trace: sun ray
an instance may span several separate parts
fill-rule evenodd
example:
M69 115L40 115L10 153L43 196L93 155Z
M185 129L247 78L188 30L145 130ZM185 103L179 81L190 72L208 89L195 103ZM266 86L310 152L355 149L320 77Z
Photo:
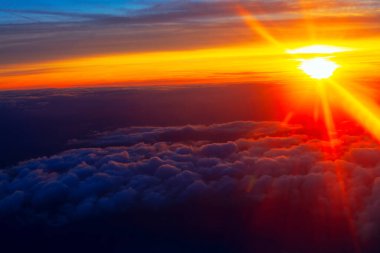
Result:
M325 123L326 129L329 139L331 149L334 151L336 136L336 130L335 125L330 107L327 96L325 87L323 82L318 80L317 85L317 89L321 102L323 114L324 121Z
M332 80L328 80L329 84L335 91L339 95L339 99L341 99L345 106L343 106L346 112L352 117L360 124L374 137L380 142L380 118L377 116L380 115L380 108L376 104L369 101L362 102L359 98L354 96L353 94L338 83Z
M282 124L287 125L291 120L294 116L294 112L289 112L286 116L282 122Z
M254 15L242 7L241 6L237 6L237 10L239 14L244 20L248 27L259 35L264 39L270 43L276 46L276 47L284 49L284 47L282 43L281 43L275 38L270 33L265 27L265 26L260 23L254 16Z
M298 0L298 3L300 7L301 11L305 24L306 32L307 30L310 40L314 40L316 36L316 33L313 19L307 10L308 10L308 4L311 2L303 0Z
M349 193L347 189L346 172L343 167L341 163L337 162L335 162L335 170L336 180L338 188L338 195L343 204L343 209L342 211L348 226L349 232L352 239L353 252L358 253L362 252L361 251L359 240L358 232L355 225L354 220L354 212L350 204L350 198Z

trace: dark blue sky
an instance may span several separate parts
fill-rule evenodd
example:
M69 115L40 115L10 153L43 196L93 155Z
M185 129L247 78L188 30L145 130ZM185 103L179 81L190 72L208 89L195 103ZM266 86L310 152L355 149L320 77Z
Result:
M98 0L61 0L57 1L43 0L32 0L28 1L20 0L2 0L0 6L0 23L5 24L32 22L34 19L39 22L52 21L60 21L65 14L91 14L114 15L131 16L145 12L156 12L158 9L170 11L175 10L185 13L192 5L205 6L210 4L215 5L241 4L259 7L268 12L266 6L272 6L272 12L279 13L278 8L281 8L281 12L286 12L294 9L298 6L306 5L312 9L340 9L344 8L350 11L359 11L363 13L373 10L374 11L379 8L379 2L375 0L359 1L344 0L332 1L325 0L313 1L299 1L293 0L289 1L279 0L193 0L186 1L160 0L110 0L106 1Z
M0 6L0 23L5 24L34 23L32 22L57 22L67 20L73 21L77 20L77 21L81 20L80 17L75 18L75 14L96 14L121 15L130 14L132 12L148 8L160 2L152 0L148 1L113 0L109 1L93 0L63 0L59 1L39 0L26 1L20 0L3 0Z

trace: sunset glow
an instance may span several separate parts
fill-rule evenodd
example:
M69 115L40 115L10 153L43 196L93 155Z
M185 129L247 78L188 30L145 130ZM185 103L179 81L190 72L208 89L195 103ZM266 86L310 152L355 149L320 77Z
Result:
M345 52L350 51L350 49L346 48L333 46L325 45L314 45L310 46L307 46L295 49L290 49L286 51L287 53L292 54L329 54Z
M307 28L301 19L296 21L284 19L276 21L276 26L262 18L266 10L247 8L240 5L232 5L231 14L237 23L227 29L229 33L225 34L212 31L215 36L208 38L206 45L189 45L184 42L178 43L181 47L177 46L170 48L164 47L176 42L172 41L162 41L159 48L149 48L150 40L146 39L147 47L128 50L107 51L99 50L92 51L88 49L78 52L76 47L71 48L64 57L59 57L59 52L42 52L29 60L29 55L36 54L35 50L29 50L30 54L21 55L22 49L15 50L14 57L9 57L11 61L2 63L0 70L0 89L44 88L94 86L122 86L147 85L152 82L161 84L180 85L195 83L232 83L241 82L248 83L284 80L289 84L304 81L297 68L300 64L291 60L301 59L301 67L308 70L319 68L318 65L325 64L329 70L319 70L310 76L325 78L333 73L336 68L331 63L326 64L328 59L348 70L341 75L350 75L356 78L374 78L374 73L368 63L378 58L378 38L375 33L362 36L351 35L357 28L347 31L342 21L325 25L326 20L320 20L324 25L313 24L312 19L305 9L301 13L307 16ZM306 31L312 30L315 36L311 39ZM215 38L224 35L232 36L227 39ZM326 60L309 60L316 57L322 57ZM197 36L205 36L205 33L197 32ZM4 53L11 53L5 46ZM347 23L351 16L343 20ZM341 39L344 34L347 38ZM53 45L46 48L55 48ZM119 43L116 39L113 43ZM333 55L334 59L328 58ZM319 32L321 36L316 36ZM197 39L187 41L197 41Z

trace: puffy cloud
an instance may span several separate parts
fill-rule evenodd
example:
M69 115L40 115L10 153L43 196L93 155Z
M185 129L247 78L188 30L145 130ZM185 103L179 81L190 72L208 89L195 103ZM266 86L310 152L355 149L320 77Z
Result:
M287 126L274 122L234 122L207 126L161 127L136 127L98 134L92 139L75 142L79 144L94 147L73 149L56 155L27 161L0 173L0 216L53 224L65 224L86 218L117 214L139 209L158 210L188 204L205 206L217 204L239 206L252 212L252 229L277 238L287 238L280 243L298 243L302 241L314 242L319 247L336 246L330 238L337 238L339 247L353 248L354 244L376 247L376 237L380 229L380 217L378 213L380 206L380 178L379 149L375 142L364 141L358 136L342 136L342 142L335 152L343 154L337 159L326 150L326 142L306 136L298 126ZM318 239L314 238L315 234L319 235Z
M231 142L227 142L229 143L225 143L219 144L221 143L208 144L201 147L200 152L203 155L209 157L219 157L224 158L222 157L227 157L232 154L236 152L237 150L236 144Z

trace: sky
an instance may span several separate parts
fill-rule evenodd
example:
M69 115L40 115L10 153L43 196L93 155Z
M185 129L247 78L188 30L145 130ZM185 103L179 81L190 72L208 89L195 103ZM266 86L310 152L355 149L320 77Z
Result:
M376 0L208 0L169 1L152 0L0 0L0 246L7 252L119 252L250 253L254 252L335 253L380 253L380 97L378 91L380 56L380 2Z
M0 89L21 89L55 87L101 86L116 86L158 84L227 83L241 82L292 81L302 79L296 69L298 63L284 52L288 49L315 44L326 44L357 49L342 60L348 65L346 73L350 73L352 69L376 61L379 23L379 2L374 0L360 1L347 0L289 1L278 0L264 1L260 0L185 1L69 1L18 1L3 0L0 6ZM253 26L246 23L243 13L249 14L255 20ZM366 73L373 73L367 65ZM360 78L374 78L369 74ZM271 73L279 73L276 77Z

